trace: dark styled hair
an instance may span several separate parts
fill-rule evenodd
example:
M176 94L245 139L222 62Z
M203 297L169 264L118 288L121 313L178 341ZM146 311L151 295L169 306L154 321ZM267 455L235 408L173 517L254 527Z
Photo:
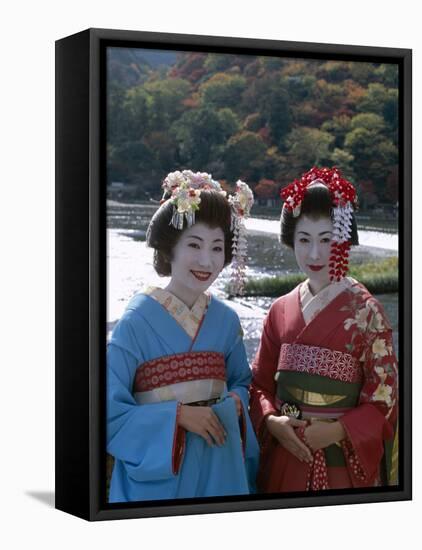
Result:
M304 215L314 220L323 217L332 219L332 200L328 188L322 183L317 183L308 187L301 205L300 216L294 217L292 212L283 207L281 217L281 230L280 239L282 243L294 249L294 232L299 219ZM352 245L359 245L356 219L353 213L352 218L351 236L350 241Z
M171 263L173 256L173 250L184 230L187 228L186 221L182 230L177 229L170 223L173 215L173 205L169 199L160 206L153 216L147 230L146 238L147 246L154 249L153 265L157 273L162 276L167 276L171 275ZM224 234L225 265L229 264L232 260L232 246L233 234L231 230L231 208L226 198L216 190L207 189L201 191L199 209L195 213L195 223L201 222L212 228L220 227Z

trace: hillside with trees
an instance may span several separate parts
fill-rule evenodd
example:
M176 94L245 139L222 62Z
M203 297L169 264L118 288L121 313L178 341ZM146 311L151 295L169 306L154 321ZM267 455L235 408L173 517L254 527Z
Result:
M282 187L313 165L336 165L357 185L361 204L365 209L377 203L395 204L397 200L398 176L398 71L396 65L338 61L312 60L224 54L184 53L163 52L163 63L156 55L153 65L140 50L122 56L121 48L111 49L108 61L107 138L108 183L122 182L136 189L138 199L160 196L160 182L169 171L186 168L211 172L216 179L224 180L230 188L239 177L250 184L259 198L275 198Z

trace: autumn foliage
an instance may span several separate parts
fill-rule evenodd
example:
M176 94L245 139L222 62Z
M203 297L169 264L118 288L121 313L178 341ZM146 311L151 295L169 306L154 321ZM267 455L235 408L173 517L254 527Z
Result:
M140 199L145 193L158 198L160 181L169 171L186 168L207 171L232 186L239 177L249 182L259 199L274 198L286 183L314 165L338 166L358 187L361 205L369 208L379 202L394 204L398 195L398 73L397 65L346 61L325 61L194 52L179 52L176 59L168 59L169 52L162 52L162 63L141 62L143 50L125 52L111 48L109 62L107 137L108 182L117 181L139 185Z

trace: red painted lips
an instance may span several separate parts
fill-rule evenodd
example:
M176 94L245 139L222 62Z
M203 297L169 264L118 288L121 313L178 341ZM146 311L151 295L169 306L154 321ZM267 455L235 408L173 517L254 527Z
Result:
M202 282L204 282L208 280L210 278L211 274L210 272L196 271L191 270L191 272L195 277L196 278Z
M313 265L308 265L309 269L311 269L311 270L316 272L321 270L325 267L322 265L323 266Z

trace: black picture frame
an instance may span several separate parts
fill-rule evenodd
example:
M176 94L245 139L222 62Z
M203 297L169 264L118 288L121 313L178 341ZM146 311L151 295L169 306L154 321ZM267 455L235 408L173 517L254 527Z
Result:
M99 29L89 29L56 42L56 508L88 520L100 520L330 505L408 500L412 498L411 331L411 250L412 52L408 49L340 45ZM399 485L351 491L329 491L305 495L254 495L235 497L128 503L116 505L107 504L105 497L105 412L106 225L105 78L104 73L106 48L112 46L207 52L234 52L246 54L340 60L356 60L398 64L399 73L399 287L400 440Z

